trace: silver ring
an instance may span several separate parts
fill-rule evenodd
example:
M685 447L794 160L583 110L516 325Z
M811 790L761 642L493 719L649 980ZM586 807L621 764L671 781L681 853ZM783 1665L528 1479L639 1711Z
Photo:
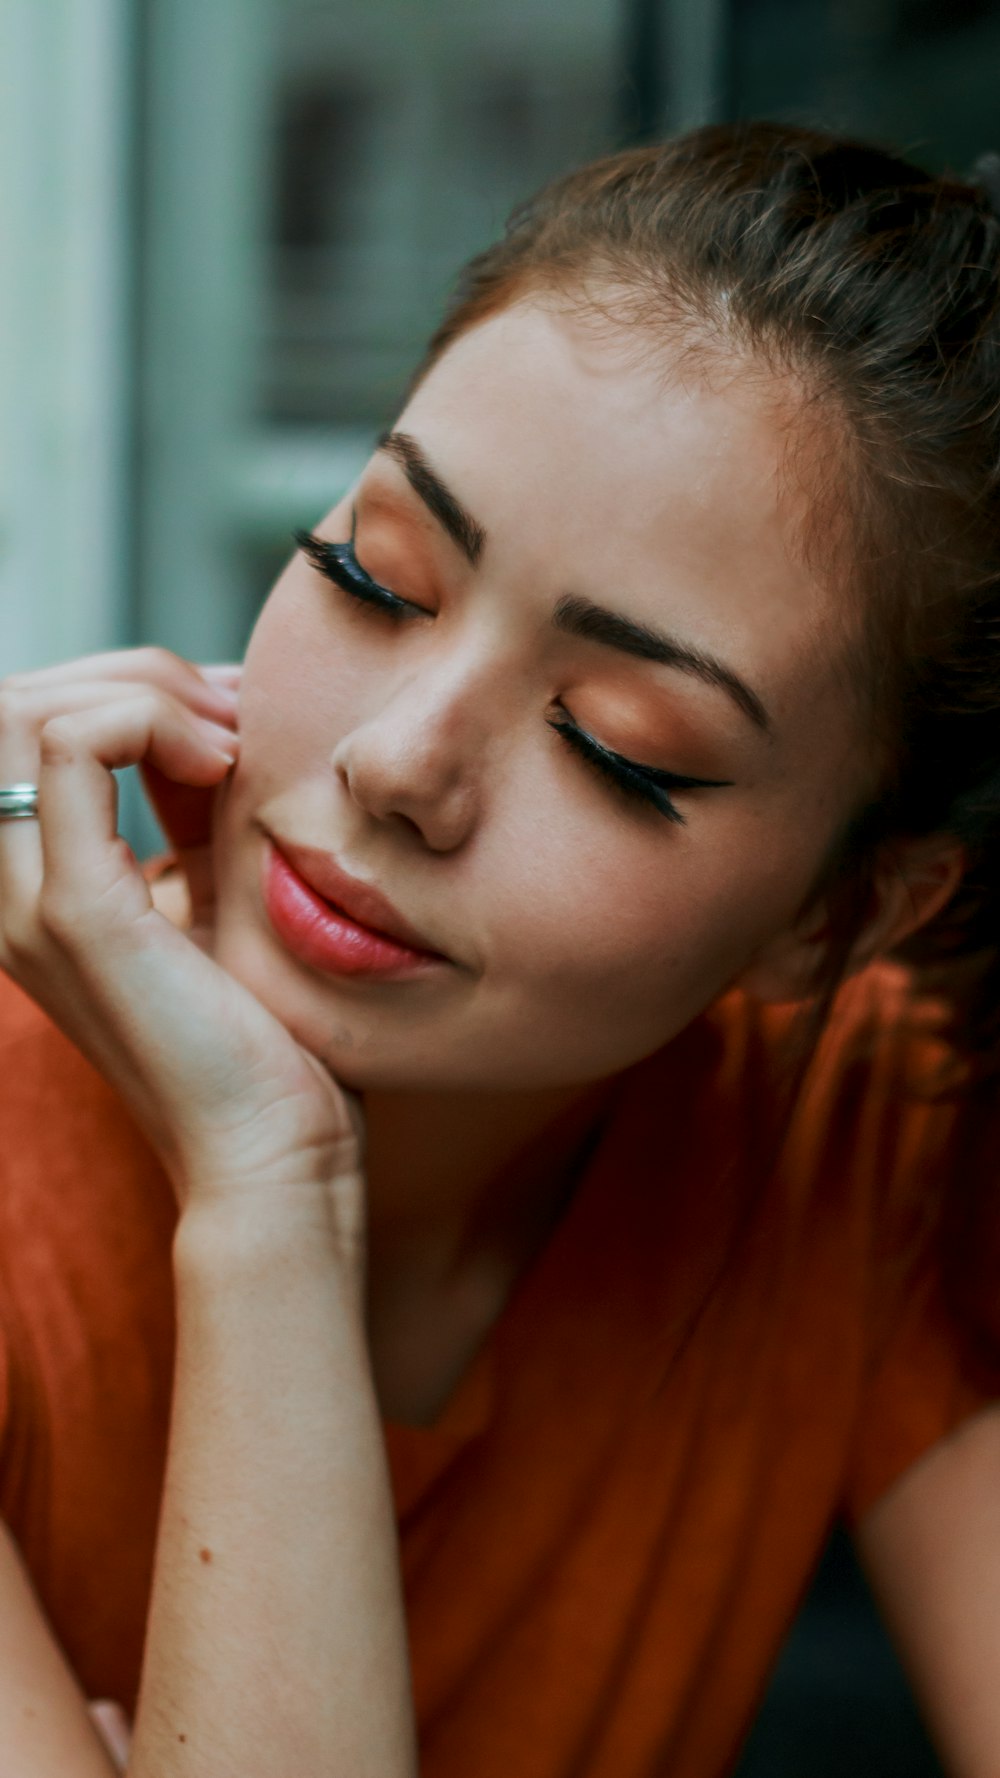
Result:
M23 819L38 818L39 786L29 783L18 783L0 789L0 822Z

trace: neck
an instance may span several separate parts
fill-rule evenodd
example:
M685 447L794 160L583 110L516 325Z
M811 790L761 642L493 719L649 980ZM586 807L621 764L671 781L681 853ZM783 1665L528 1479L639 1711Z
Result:
M456 1267L474 1250L521 1231L515 1239L531 1239L524 1226L538 1222L540 1239L561 1204L566 1166L579 1148L607 1092L608 1082L518 1094L369 1093L365 1095L370 1242L373 1264L386 1263L392 1255L423 1253L426 1262L443 1275Z
M368 1325L373 1372L383 1412L392 1420L419 1426L432 1425L506 1304L517 1281L544 1246L571 1193L577 1166L610 1083L593 1087L517 1095L365 1094L369 1199Z

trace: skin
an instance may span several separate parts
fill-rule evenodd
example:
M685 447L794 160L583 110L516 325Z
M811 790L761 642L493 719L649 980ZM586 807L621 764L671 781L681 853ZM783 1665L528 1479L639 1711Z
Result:
M653 376L630 336L537 301L513 306L460 339L427 377L398 422L488 534L474 569L383 450L317 529L326 540L347 540L355 507L357 558L377 580L434 614L397 627L322 578L300 553L289 564L262 611L243 666L239 764L220 797L215 832L216 958L365 1101L372 1245L373 1348L383 1401L403 1418L434 1414L562 1204L567 1157L600 1106L604 1081L670 1039L731 983L790 998L815 939L798 916L821 859L860 791L864 754L856 712L843 692L843 625L836 601L797 548L805 496L784 473L796 390L731 363L694 369L678 355ZM382 985L325 975L299 964L272 932L261 899L264 830L332 852L346 870L376 884L453 964L432 979ZM772 730L764 735L719 687L551 629L552 608L571 590L719 656L767 704ZM684 826L625 798L545 724L559 707L606 746L649 766L731 782L731 787L678 794ZM513 1155L521 1155L520 1190L497 1180Z
M268 599L246 655L240 715L241 758L217 827L218 953L347 1084L367 1091L522 1092L599 1078L647 1054L679 1030L791 926L820 859L858 794L859 734L836 671L841 652L830 595L793 552L798 512L781 476L790 395L746 377L662 383L635 360L630 341L542 307L517 305L458 341L398 421L488 531L478 571L430 517L389 455L376 453L355 490L323 520L320 536L346 540L357 505L357 556L377 579L436 614L401 630L357 607L296 556ZM270 935L258 895L259 823L332 851L350 872L376 882L457 963L433 983L372 987L304 971ZM550 610L565 590L579 591L725 658L759 691L773 713L774 737L763 736L724 693L670 669L549 631ZM558 703L606 745L644 763L734 784L678 798L686 827L624 802L544 724Z
M359 554L370 572L435 615L395 630L295 561L274 591L252 642L238 704L223 677L153 650L96 658L6 680L0 690L0 783L39 782L39 819L0 827L0 966L29 990L118 1090L168 1170L180 1208L174 1250L178 1335L170 1443L131 1769L137 1778L226 1769L261 1778L297 1771L415 1773L405 1625L380 1417L432 1419L567 1196L574 1152L616 1071L665 1041L734 980L760 995L801 993L823 941L822 909L800 912L821 860L864 783L867 740L842 685L844 616L799 555L804 492L785 476L797 417L795 390L723 359L640 365L633 341L541 305L509 310L449 350L400 421L490 534L475 573L415 499L395 459L379 454L357 488ZM864 1555L891 1613L924 1627L904 1643L956 1774L987 1778L999 1745L990 1662L1000 1590L982 1585L997 1499L995 1422L980 1422L915 1466L862 1527ZM380 986L306 971L276 943L260 899L265 828L324 848L383 889L453 962L434 978ZM7 1533L0 1534L0 1738L4 1770L104 1775L112 1769ZM551 632L552 606L571 589L724 657L771 709L767 739L715 687ZM164 920L116 827L111 768L140 763L177 849L190 898ZM625 801L546 726L556 709L633 759L728 782L683 796L684 825ZM960 867L954 848L897 848L854 960L898 939L945 900ZM349 501L323 521L330 539L349 535ZM975 1514L977 1535L965 1548L948 1527ZM214 868L200 850L214 803Z

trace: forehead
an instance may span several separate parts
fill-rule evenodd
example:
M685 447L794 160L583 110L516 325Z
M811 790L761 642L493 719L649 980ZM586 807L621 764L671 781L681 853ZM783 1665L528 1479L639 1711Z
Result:
M793 381L718 346L682 338L651 346L648 330L618 326L608 315L524 300L458 337L419 388L399 424L414 434L461 500L486 528L497 560L538 576L540 584L589 593L642 622L668 623L690 642L727 658L762 691L779 724L826 694L843 704L843 616L840 603L801 548L810 502L800 464L816 450L802 451L802 400Z

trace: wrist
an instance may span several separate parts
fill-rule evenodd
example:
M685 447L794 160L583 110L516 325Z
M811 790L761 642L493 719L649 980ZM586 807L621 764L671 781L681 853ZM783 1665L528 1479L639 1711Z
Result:
M207 1276L215 1286L225 1278L253 1279L292 1267L323 1271L354 1285L363 1279L365 1260L363 1240L346 1238L327 1187L303 1188L264 1194L231 1193L216 1188L191 1194L176 1226L173 1248L174 1270L179 1282Z

